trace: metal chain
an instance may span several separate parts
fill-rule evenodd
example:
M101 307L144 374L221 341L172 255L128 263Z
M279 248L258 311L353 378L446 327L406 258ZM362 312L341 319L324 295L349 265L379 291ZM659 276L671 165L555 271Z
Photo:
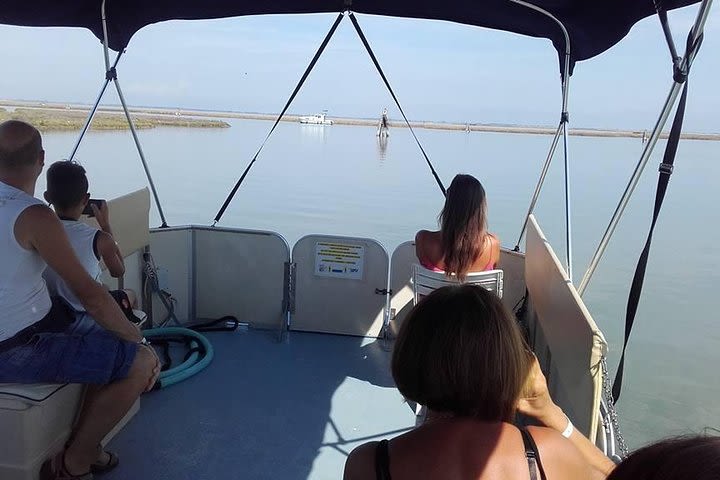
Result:
M629 455L629 451L626 443L621 431L619 423L619 418L615 406L610 384L608 371L607 360L604 354L600 360L602 372L603 394L607 407L609 418L612 423L618 448L623 459Z

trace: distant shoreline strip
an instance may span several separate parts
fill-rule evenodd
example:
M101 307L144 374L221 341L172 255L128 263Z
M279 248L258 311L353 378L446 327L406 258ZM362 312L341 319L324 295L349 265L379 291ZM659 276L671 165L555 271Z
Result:
M412 128L455 131L541 135L555 135L556 127L484 124L474 123L451 123L428 121L410 121ZM137 108L130 108L131 114L140 115L169 116L175 118L217 118L274 121L278 115L255 113L249 113L156 108ZM649 138L650 131L634 130L613 130L586 128L570 128L569 132L570 136L624 138ZM0 107L21 108L27 108L50 111L88 112L89 106L85 105L11 101L0 100ZM379 120L336 117L327 117L336 125L377 127ZM700 133L684 132L681 138L691 140L720 141L720 133ZM104 113L122 113L121 109L117 107L100 107L98 111ZM285 115L281 121L299 123L300 115ZM408 127L402 122L390 121L388 125L392 128L404 128ZM308 128L333 128L327 126L307 124L302 125ZM663 132L659 138L663 139L667 138L669 132Z

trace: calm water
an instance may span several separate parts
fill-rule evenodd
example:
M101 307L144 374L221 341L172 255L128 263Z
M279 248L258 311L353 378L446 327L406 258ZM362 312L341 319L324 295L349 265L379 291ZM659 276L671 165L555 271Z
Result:
M680 146L676 167L656 233L644 291L629 352L624 393L619 406L624 432L633 447L666 435L703 431L705 427L720 427L720 393L720 331L715 301L720 280L720 245L717 240L720 198L720 143L685 141ZM408 131L395 129L386 145L380 145L372 128L336 126L326 127L281 124L223 217L222 226L275 230L285 236L291 245L303 234L327 233L377 238L391 252L399 243L411 239L420 228L434 228L443 198ZM139 133L170 225L209 224L228 192L265 136L270 122L235 121L229 130L156 129ZM490 199L490 225L508 247L514 246L545 155L550 144L551 137L420 130L419 135L446 186L457 172L471 173L483 181ZM604 139L571 137L575 282L582 276L643 147L638 139ZM615 366L624 324L624 310L631 277L649 225L660 156L658 152L648 168L584 299L611 346L611 370ZM76 157L88 168L93 196L110 198L144 186L145 179L129 132L90 133ZM564 216L561 156L556 156L536 213L559 256L564 259ZM45 134L48 162L69 155L76 133ZM156 211L151 222L159 224Z

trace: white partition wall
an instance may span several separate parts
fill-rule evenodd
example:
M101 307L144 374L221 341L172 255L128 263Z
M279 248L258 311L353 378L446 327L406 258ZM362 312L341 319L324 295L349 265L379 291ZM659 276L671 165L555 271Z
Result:
M119 247L125 262L126 271L122 283L110 276L103 266L102 282L111 289L117 289L121 288L131 289L139 293L142 289L142 253L149 244L149 220L150 198L148 189L144 188L107 201L109 215L114 237ZM98 229L99 227L94 217L81 216L81 221Z
M184 324L192 321L191 317L192 307L194 300L192 285L193 272L192 268L193 260L192 231L190 227L152 229L150 236L150 252L156 264L160 288L171 293L175 301L175 313L180 322ZM153 316L152 321L155 326L166 318L167 311L155 295L152 307Z
M566 274L560 262L547 241L535 219L532 215L528 224L525 272L531 307L535 321L530 325L533 347L547 376L551 395L571 419L577 428L590 438L595 438L597 428L601 389L601 376L600 359L607 346L604 338Z
M387 252L377 241L369 239L315 235L310 235L299 240L293 248L292 256L295 270L295 303L291 321L292 330L375 337L381 334L384 322L389 265Z
M280 235L270 232L218 228L214 227L195 227L193 231L195 255L194 265L195 273L194 296L196 300L194 317L198 319L212 319L232 315L256 328L282 328L285 324L283 301L285 278L285 266L290 260L289 244Z
M149 244L149 223L150 195L147 188L141 189L107 201L108 211L111 225L113 229L113 235L124 258L142 249ZM89 225L99 228L98 224L94 217L83 216L80 220Z
M176 315L181 323L195 323L228 315L232 315L256 328L279 328L284 325L285 266L290 260L289 245L280 235L270 232L209 227L190 226L186 227L156 229L151 232L151 252L157 266L160 287L172 294L176 301ZM155 324L165 318L165 308L156 300L153 305L154 320Z
M118 279L112 277L104 266L101 279L102 283L112 290L123 288L132 290L138 294L138 298L139 306L142 307L142 299L140 293L143 287L142 277L143 263L143 249L134 252L124 257L125 273L122 278L122 282Z
M413 265L419 263L415 251L415 244L413 240L400 244L394 251L391 258L390 291L391 290L389 333L392 337L398 334L399 327L407 314L413 305L413 289L411 284L413 269Z
M503 279L504 283L502 300L506 307L513 309L521 303L526 292L525 273L525 254L510 250L502 249L498 263L496 267L504 272Z

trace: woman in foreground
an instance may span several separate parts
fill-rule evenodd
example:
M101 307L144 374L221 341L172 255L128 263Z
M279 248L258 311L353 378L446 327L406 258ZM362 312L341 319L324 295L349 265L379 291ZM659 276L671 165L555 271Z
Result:
M367 443L356 448L349 456L345 468L344 480L426 480L549 479L553 480L604 479L615 465L574 428L560 408L550 398L545 379L534 356L529 354L515 319L495 295L479 287L464 285L438 289L423 299L410 313L400 329L392 359L392 373L398 388L407 400L427 406L428 412L424 425L388 441ZM512 424L517 411L535 419L543 426L520 429Z
M418 260L427 269L454 274L462 281L469 272L480 272L494 269L500 257L500 242L498 238L487 231L487 201L485 191L479 181L470 175L460 174L455 177L447 191L446 201L439 217L441 229L437 231L422 230L417 233L415 241Z

